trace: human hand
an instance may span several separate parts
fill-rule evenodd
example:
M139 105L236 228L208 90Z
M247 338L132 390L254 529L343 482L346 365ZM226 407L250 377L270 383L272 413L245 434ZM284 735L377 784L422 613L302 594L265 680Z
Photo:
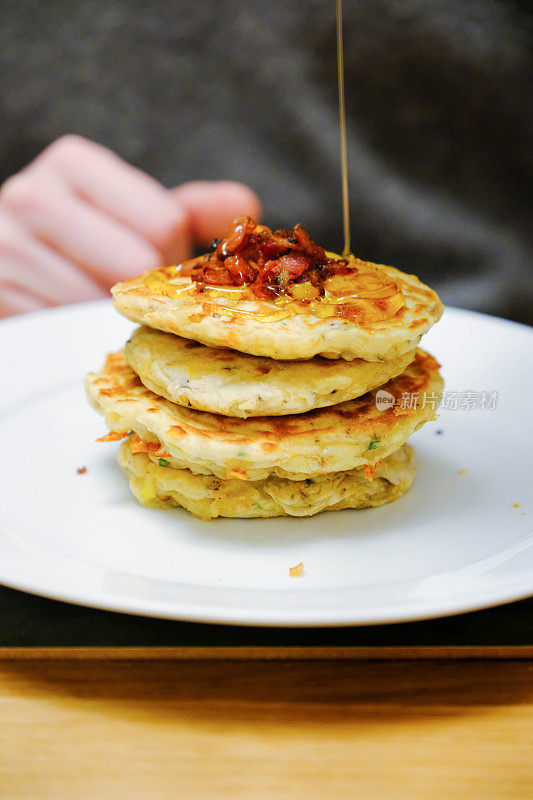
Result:
M104 147L81 137L69 135L56 140L25 168L7 180L0 189L0 317L57 305L105 297L115 282L163 264L175 263L189 257L193 244L204 244L223 233L232 218L244 214L259 218L260 205L255 193L241 184L226 181L188 183L171 190Z

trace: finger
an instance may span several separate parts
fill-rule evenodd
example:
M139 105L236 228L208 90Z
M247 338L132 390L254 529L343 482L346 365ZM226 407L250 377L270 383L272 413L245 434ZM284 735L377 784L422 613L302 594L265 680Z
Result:
M106 296L106 292L98 284L83 273L78 268L44 245L30 236L22 226L6 212L0 209L0 279L23 292L35 295L47 304L53 305L93 300Z
M129 164L114 153L101 145L79 136L67 135L57 140L43 151L29 167L35 171L44 168L48 171L52 170L74 193L90 204L114 218L146 240L165 255L170 251L176 252L176 242L186 241L177 254L182 258L186 257L188 221L185 209L174 202L171 193L152 177Z
M227 181L210 182L204 181L186 183L172 190L174 197L188 211L190 231L194 241L201 243L207 243L212 239L225 233L231 221L236 217L243 215L247 215L258 221L261 215L261 204L256 194L249 188L243 184Z
M118 280L161 265L162 254L143 238L74 195L57 181L56 177L42 170L33 174L24 171L7 180L0 196L1 203L36 237L63 257L77 265L89 276L107 289Z
M47 307L46 303L40 299L25 292L16 287L5 284L0 280L0 319L19 314L35 311Z

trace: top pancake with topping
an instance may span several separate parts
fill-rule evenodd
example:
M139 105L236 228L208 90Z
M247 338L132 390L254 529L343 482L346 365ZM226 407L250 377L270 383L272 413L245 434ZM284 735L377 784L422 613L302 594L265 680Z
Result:
M370 361L390 360L413 349L427 330L440 318L443 308L438 296L414 276L407 275L393 268L329 253L313 241L301 225L274 232L246 217L235 221L224 239L214 241L212 252L181 264L162 268L116 285L112 290L116 309L132 320L212 346L222 346L248 353L283 360L309 359L316 355L350 360L360 358Z

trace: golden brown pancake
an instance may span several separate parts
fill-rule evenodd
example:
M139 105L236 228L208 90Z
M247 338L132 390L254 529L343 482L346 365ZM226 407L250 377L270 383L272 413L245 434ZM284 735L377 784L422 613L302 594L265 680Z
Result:
M388 457L380 466L375 475L367 474L361 469L317 475L296 482L272 476L264 480L251 482L234 479L222 480L213 475L197 475L186 469L176 469L155 463L145 454L132 452L129 438L121 445L118 460L129 479L132 492L141 504L156 508L183 507L201 519L206 520L218 517L242 517L247 518L285 516L310 516L325 510L374 507L392 502L406 492L413 480L416 469L412 448L407 444Z
M318 355L349 360L359 358L370 361L388 361L415 348L423 335L442 316L443 306L436 293L420 282L416 276L406 274L392 267L357 260L353 263L365 274L378 274L384 282L395 284L403 299L403 305L394 313L384 319L372 321L373 314L362 314L358 322L336 316L321 318L320 314L329 303L321 299L312 306L285 298L275 301L255 299L245 288L205 290L174 267L163 268L117 284L112 289L115 307L123 315L136 322L212 346L221 346L260 356L283 360L308 359ZM365 302L370 311L377 309L382 301L378 300Z
M194 341L145 327L136 330L124 348L125 358L144 384L156 394L181 405L234 417L275 416L306 412L313 409L333 405L362 395L403 372L416 355L414 350L389 361L381 362L333 360L318 357L305 361L288 362L250 355L226 348L207 347Z
M131 430L152 447L151 457L155 460L162 456L174 469L188 468L195 473L212 474L225 479L233 477L255 481L274 475L300 481L311 475L349 470L382 461L401 447L415 430L435 416L443 385L438 364L433 357L418 349L414 360L401 375L359 398L331 407L290 416L237 419L183 407L157 395L145 387L120 353L109 356L103 370L87 375L86 386L90 402L105 415L107 427L119 436Z

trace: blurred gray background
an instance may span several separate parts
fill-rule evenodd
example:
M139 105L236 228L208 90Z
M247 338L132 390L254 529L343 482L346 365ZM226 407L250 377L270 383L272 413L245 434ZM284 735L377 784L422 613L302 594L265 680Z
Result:
M75 132L107 145L169 186L193 179L236 179L252 185L262 199L266 224L284 228L299 221L329 249L342 249L335 42L334 1L229 0L213 2L87 0L0 2L0 179L10 176L62 133ZM414 271L440 291L444 301L533 323L533 282L531 266L531 21L527 3L509 0L344 0L345 50L352 241L354 252L360 257Z

